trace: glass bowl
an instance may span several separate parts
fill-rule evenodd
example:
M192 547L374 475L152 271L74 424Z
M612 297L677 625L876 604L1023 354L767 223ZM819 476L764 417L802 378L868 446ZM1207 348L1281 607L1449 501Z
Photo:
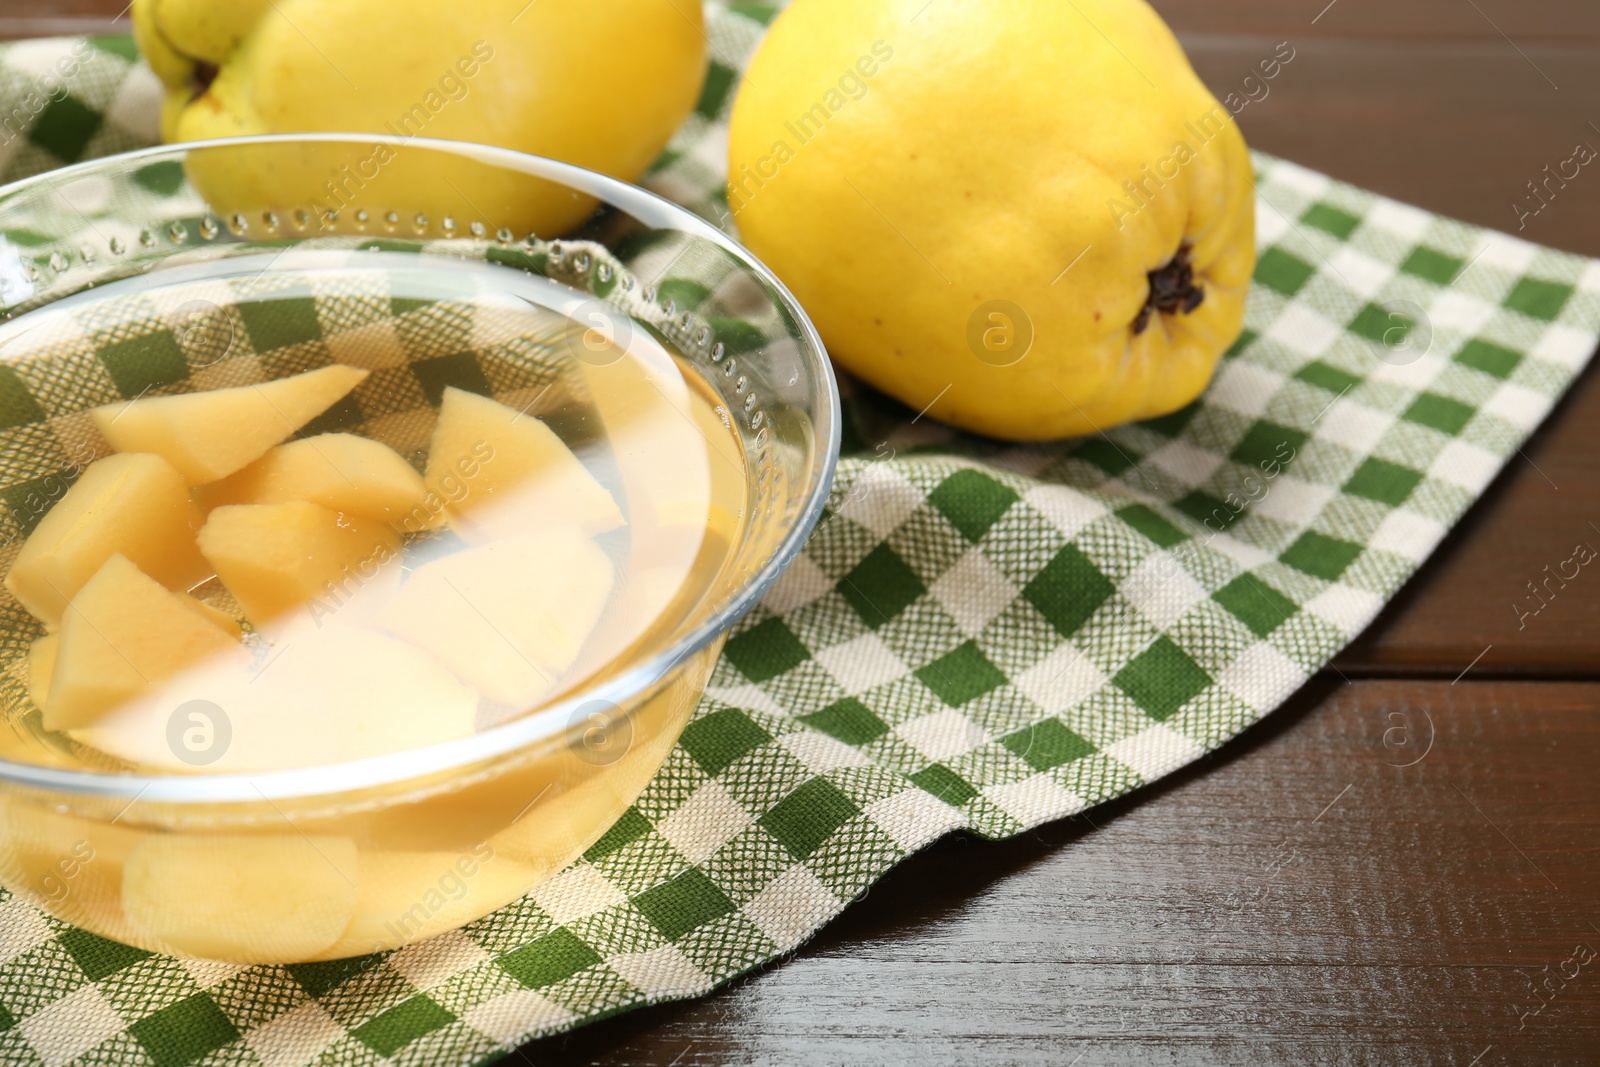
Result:
M732 627L795 557L821 513L839 450L839 397L821 340L789 292L734 241L690 213L633 186L559 162L466 143L333 134L244 138L158 147L64 168L0 189L0 534L0 571L9 571L22 541L88 462L111 451L86 413L98 404L214 388L242 367L266 381L334 361L378 365L395 385L375 392L365 384L305 433L330 429L416 440L450 385L498 394L507 375L578 376L600 395L619 336L669 356L708 400L738 455L739 521L676 615L571 688L449 740L333 761L310 725L302 763L243 770L117 762L47 731L27 694L27 646L41 628L7 593L0 593L0 697L10 728L0 735L0 881L62 919L106 937L154 951L247 964L325 960L387 950L466 924L518 898L586 852L626 812L674 746ZM376 266L462 279L476 293L538 286L577 323L576 343L539 348L545 367L521 367L514 344L488 374L470 357L482 324L453 314L450 292L377 296L364 285ZM634 448L634 477L668 476L678 459L666 448ZM555 409L551 423L581 436L590 408ZM227 725L188 719L208 739ZM229 297L253 285L252 307ZM372 355L398 333L412 340Z

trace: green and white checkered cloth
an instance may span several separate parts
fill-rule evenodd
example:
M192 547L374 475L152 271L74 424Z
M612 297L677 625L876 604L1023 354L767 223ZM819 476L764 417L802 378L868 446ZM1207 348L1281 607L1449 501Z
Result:
M1284 162L1257 156L1261 255L1245 331L1201 402L1173 415L1060 445L1013 447L962 436L849 386L846 450L828 515L802 557L731 639L697 716L640 800L582 860L520 901L464 929L383 956L298 966L248 968L167 958L112 943L52 920L19 896L0 902L0 1060L22 1064L467 1064L491 1060L523 1041L648 1002L697 995L794 948L906 855L959 827L997 838L1082 810L1160 777L1225 742L1284 700L1372 619L1488 484L1588 360L1600 331L1600 264L1429 215ZM153 141L158 89L125 40L94 41L66 93L0 131L5 179ZM655 189L717 218L727 110L742 66L774 12L764 5L710 4L714 60L701 106L649 180ZM0 51L0 101L21 101L71 41L19 43ZM1401 356L1391 347L1397 306L1420 323Z

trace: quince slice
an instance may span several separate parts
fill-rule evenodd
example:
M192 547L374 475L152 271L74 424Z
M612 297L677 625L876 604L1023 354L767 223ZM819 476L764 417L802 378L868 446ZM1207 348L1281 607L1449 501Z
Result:
M214 509L197 537L200 549L253 625L259 628L279 616L308 606L316 598L327 598L330 610L376 577L399 553L400 537L382 522L338 513L302 500L284 503L223 505Z
M459 852L382 852L363 856L354 919L327 955L334 958L391 949L452 930L521 896L539 878L541 871L498 853L487 843Z
M624 519L614 499L549 427L538 418L476 394L452 387L446 388L431 442L425 480L428 490L442 498L463 534L474 540L506 538L556 524L575 524L591 535L624 526Z
M4 856L0 858L0 875L8 885L38 899L40 904L69 922L115 932L123 926L120 896L120 875L127 853L140 837L139 831L68 810L64 812L31 804L21 797L12 797L0 804L0 835L7 843Z
M336 364L297 375L258 384L102 405L89 413L101 434L120 452L153 452L163 457L179 470L190 485L202 485L225 477L247 466L346 395L370 374L367 370Z
M393 633L432 653L482 694L499 703L523 710L553 690L559 678L571 667L606 609L615 580L614 567L606 554L575 525L560 526L458 552L418 567L382 614L382 621Z
M296 625L276 635L276 645L260 665L246 671L231 663L185 673L139 702L127 705L74 735L77 740L136 765L182 772L198 769L185 755L210 756L202 766L206 773L261 772L356 760L443 743L473 734L478 696L442 665L395 637L336 619L315 621L300 616ZM193 701L210 705L213 730L203 749L188 755L175 749L167 727L172 712ZM219 737L226 746L213 752ZM216 728L225 719L225 733Z
M295 834L286 830L281 834L149 834L131 848L123 870L122 907L131 926L144 939L181 955L240 963L281 963L305 961L323 952L337 940L354 913L359 866L356 845L346 836Z
M233 635L206 615L193 599L166 589L121 555L113 555L74 598L62 623L42 719L46 730L66 730L89 725L110 710L182 670L207 659L226 657L240 649Z
M106 457L90 464L64 497L46 514L24 544L5 579L5 585L22 605L52 628L60 622L68 602L113 554L120 554L164 585L183 590L206 578L212 571L195 547L195 532L203 521L179 472L158 455L127 454Z
M421 475L394 450L381 442L351 434L329 433L280 444L242 470L199 491L202 501L210 507L232 504L269 504L304 501L347 514L397 524L403 521L418 530L438 524L432 512L424 506L426 491ZM409 521L415 516L426 518L423 525Z

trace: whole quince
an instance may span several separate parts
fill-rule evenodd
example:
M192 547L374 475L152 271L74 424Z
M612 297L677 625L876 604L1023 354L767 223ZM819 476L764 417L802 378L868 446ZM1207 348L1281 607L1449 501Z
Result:
M750 65L731 117L729 205L744 241L797 293L839 364L911 406L966 429L1014 440L1052 439L1171 412L1194 400L1240 329L1255 256L1253 176L1246 145L1231 116L1202 85L1170 30L1142 0L797 0L777 19Z
M548 156L632 181L655 159L697 100L705 69L705 38L698 0L455 0L447 5L357 0L134 0L132 15L139 48L166 88L161 127L167 141L310 131L373 133L406 140L419 137L474 142ZM201 152L188 159L190 176L218 211L308 206L316 213L366 210L483 220L486 224L558 232L582 220L593 203L486 168L466 167L444 154L400 145L357 152L339 146L280 146Z

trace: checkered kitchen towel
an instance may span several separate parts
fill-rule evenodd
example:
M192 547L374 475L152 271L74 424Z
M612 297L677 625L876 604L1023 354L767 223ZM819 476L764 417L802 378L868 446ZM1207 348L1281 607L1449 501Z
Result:
M16 896L0 902L0 1060L44 1064L467 1064L493 1059L524 1040L655 1000L695 995L794 948L908 853L959 827L997 838L1082 810L1164 775L1226 741L1280 703L1369 622L1482 491L1588 360L1600 331L1600 265L1429 215L1280 161L1258 156L1261 258L1245 331L1202 400L1180 413L1065 444L1013 448L962 436L852 389L846 451L829 513L803 556L731 640L698 714L640 801L578 863L522 900L460 931L383 956L305 966L240 968L150 955L59 924ZM123 40L32 42L0 51L0 100L24 102L0 134L6 179L154 140L157 87ZM654 187L715 217L727 112L742 65L774 11L754 3L710 4L714 63L700 107L651 178ZM81 58L64 96L31 106L41 73L75 46Z

